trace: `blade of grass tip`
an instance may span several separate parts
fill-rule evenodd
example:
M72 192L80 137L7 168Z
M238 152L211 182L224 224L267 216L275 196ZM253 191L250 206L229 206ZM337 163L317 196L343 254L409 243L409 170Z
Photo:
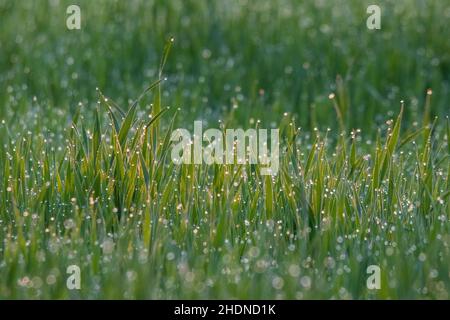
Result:
M352 141L350 156L350 159L351 169L354 170L356 163L356 149L355 142L356 138L353 138Z
M168 57L169 53L174 41L174 38L172 37L167 40L163 50L163 54L161 60L159 70L159 78L163 77L162 76L162 73Z
M161 116L171 108L169 107L166 108L162 110L153 117L152 118L147 124L146 123L145 129L147 129Z
M169 124L169 126L166 130L166 132L162 145L159 146L157 151L160 157L164 157L167 152L169 151L170 147L169 147L171 142L170 139L173 128L174 123L177 115L177 111L176 110ZM169 108L164 109L167 111Z
M388 146L387 146L390 156L392 155L394 151L397 144L400 132L402 118L404 107L404 103L402 99L401 104L401 108L400 112L398 116L391 135L388 140Z
M336 97L334 93L330 93L332 94L329 94L329 99L332 100L333 106L337 115L338 120L341 131L345 131L345 127L341 111L339 106L336 100Z
M127 115L123 121L119 131L119 140L121 147L123 147L125 143L127 135L131 128L136 115L136 112L138 104L138 100L136 100L128 111Z
M426 127L429 125L430 121L430 116L431 102L432 90L433 89L429 88L426 93L425 105L423 117L423 126Z
M99 112L97 107L95 110L95 124L93 136L93 150L94 164L96 163L97 155L98 150L101 142L101 126L99 116Z
M131 139L131 141L128 146L128 149L133 150L133 152L137 151L137 149L141 149L142 145L140 143L141 138L143 133L145 130L141 121L139 121L139 125L138 125L136 130L132 137L130 137Z
M411 141L423 132L425 130L424 126L416 131L409 134L404 138L400 141L398 148L399 149L403 147L405 145Z
M152 90L159 85L162 80L161 78L160 78L148 86L133 103L133 105L141 100L148 92Z
M120 125L109 104L108 105L108 100L105 100L109 110L110 116L118 133L120 145L123 147L125 143L128 134L131 128L136 115L137 107L139 102L146 93L150 91L158 85L162 81L159 79L151 84L132 104L124 118L122 124ZM122 110L121 115L124 114ZM147 125L146 129L149 126Z
M265 180L265 203L266 209L267 219L271 219L272 218L273 206L273 199L272 182L271 177L270 175L266 175Z
M339 100L339 105L341 113L342 118L343 117L347 115L348 105L349 105L349 101L345 84L344 79L339 75L337 75L336 80L337 99Z
M118 104L110 98L107 97L103 95L103 94L99 88L96 88L96 89L100 96L103 102L105 102L109 108L113 107L119 112L122 117L125 117L126 114Z
M393 128L392 132L387 139L386 146L387 152L384 153L380 172L380 176L379 178L381 182L383 180L386 173L394 152L397 145L400 133L401 124L404 106L404 102L405 101L401 100L401 109Z

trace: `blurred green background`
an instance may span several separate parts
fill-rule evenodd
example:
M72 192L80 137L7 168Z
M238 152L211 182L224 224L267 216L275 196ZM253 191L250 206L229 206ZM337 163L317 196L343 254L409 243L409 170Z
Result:
M86 118L90 118L98 97L95 87L99 87L105 94L124 106L156 78L164 42L172 35L176 40L166 65L163 104L181 109L181 120L185 126L196 119L216 121L232 114L231 121L243 126L253 118L268 123L278 123L284 112L292 112L305 129L337 127L336 116L327 95L335 91L348 128L370 129L374 128L399 111L399 100L404 99L407 106L404 117L407 127L422 115L426 89L433 88L431 115L448 115L450 56L449 1L377 1L381 8L381 30L368 30L366 7L374 1L294 1L290 0L230 1L179 0L163 1L10 1L0 0L0 119L10 122L10 126L38 126L58 131L69 124L75 111L80 108ZM66 25L66 7L77 3L81 9L81 30L67 30Z

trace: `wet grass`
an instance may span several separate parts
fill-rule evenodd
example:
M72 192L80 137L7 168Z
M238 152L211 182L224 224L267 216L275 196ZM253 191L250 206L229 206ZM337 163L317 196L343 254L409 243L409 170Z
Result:
M276 6L269 1L217 3L207 1L81 2L83 27L81 31L65 30L65 1L26 2L0 1L0 84L4 89L0 99L0 298L355 298L418 298L449 299L450 286L450 207L450 130L448 117L449 32L446 28L450 10L442 1L383 1L382 30L367 31L365 7L358 2L306 2L284 1ZM271 178L260 175L260 165L174 165L170 160L170 134L175 127L190 127L195 119L202 119L208 127L275 127L280 129L280 171ZM81 268L81 290L66 289L66 268L74 264ZM381 267L381 290L367 290L368 265Z

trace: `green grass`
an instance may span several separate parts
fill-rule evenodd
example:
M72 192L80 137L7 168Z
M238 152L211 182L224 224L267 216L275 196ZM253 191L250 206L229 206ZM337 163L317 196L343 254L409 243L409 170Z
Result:
M444 1L382 1L382 30L372 32L365 27L367 2L355 1L226 1L81 1L82 31L68 31L65 27L65 9L71 1L44 1L22 2L0 1L0 126L0 298L184 298L393 299L416 298L450 299L450 126L448 118L450 51L448 20L450 8ZM259 165L174 165L170 160L170 133L177 127L191 128L195 119L202 119L208 127L280 127L280 171L272 178L259 175ZM366 289L366 267L373 264L381 267L381 290ZM81 268L81 290L66 289L66 267L75 264Z

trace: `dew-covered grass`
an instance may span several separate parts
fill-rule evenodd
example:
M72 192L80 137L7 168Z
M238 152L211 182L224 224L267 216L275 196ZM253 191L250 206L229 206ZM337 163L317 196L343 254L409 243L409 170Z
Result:
M82 13L82 30L67 31L65 9L72 1L0 1L0 213L0 298L81 298L212 298L361 299L450 298L450 126L449 122L450 6L444 1L382 1L382 30L366 29L366 1L184 1L79 1ZM280 128L280 168L276 177L261 176L260 165L175 165L170 159L172 130L181 127L191 130L194 119L212 128ZM69 290L66 285L68 265L78 265L81 270L81 290ZM381 289L369 290L366 286L368 265L378 265L381 270Z

